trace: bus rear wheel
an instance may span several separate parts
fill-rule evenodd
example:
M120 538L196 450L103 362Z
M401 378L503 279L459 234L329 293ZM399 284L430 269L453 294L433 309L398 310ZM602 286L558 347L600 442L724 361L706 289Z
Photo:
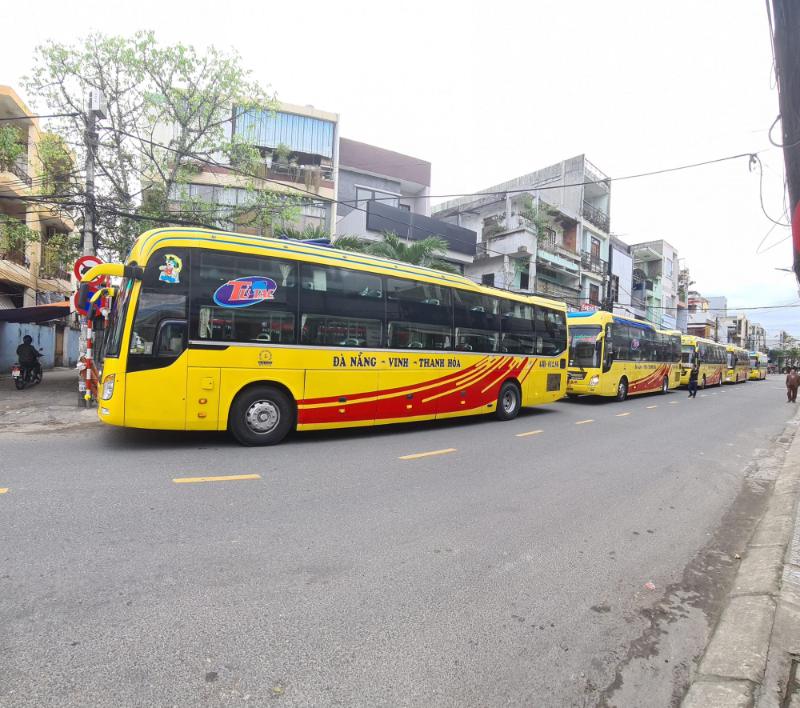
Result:
M506 381L502 386L499 394L495 413L497 418L501 420L511 420L517 416L521 407L521 393L518 385L511 381Z
M702 379L702 384L701 389L704 390L706 389L706 376L704 375Z
M621 402L626 400L628 395L628 383L627 379L623 377L620 380L617 387L616 400Z
M278 443L289 433L294 421L294 407L289 397L282 390L269 386L260 386L246 390L235 399L231 407L229 418L229 431L240 444L248 446L271 445Z

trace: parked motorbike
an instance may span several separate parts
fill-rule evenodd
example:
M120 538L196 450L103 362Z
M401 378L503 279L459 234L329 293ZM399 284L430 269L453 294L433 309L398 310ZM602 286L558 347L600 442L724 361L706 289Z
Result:
M41 366L21 366L18 362L12 365L11 373L15 386L17 390L22 390L27 387L36 385L42 381L43 375Z

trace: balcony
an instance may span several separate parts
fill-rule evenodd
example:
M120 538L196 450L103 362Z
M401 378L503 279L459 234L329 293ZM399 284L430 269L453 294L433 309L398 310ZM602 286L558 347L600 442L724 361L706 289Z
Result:
M574 305L577 302L579 293L578 289L573 289L547 281L541 278L537 278L535 291L538 294L555 299L569 302Z
M42 254L39 277L45 279L51 279L56 278L66 280L70 280L69 270L62 261L61 254L59 250L52 246L46 244L42 250Z
M538 245L538 249L554 255L576 260L576 262L579 258L579 254L575 251L566 248L562 245L556 242L551 237L540 241Z
M586 271L600 275L605 275L608 271L608 265L607 261L591 255L587 253L583 253L581 257L581 265L584 271Z
M582 210L582 217L603 231L608 233L610 229L610 220L609 215L605 212L584 200Z
M292 163L274 162L261 164L256 171L256 176L262 179L266 179L303 184L307 190L317 191L322 187L332 189L334 185L333 178L333 167L326 165L308 165Z

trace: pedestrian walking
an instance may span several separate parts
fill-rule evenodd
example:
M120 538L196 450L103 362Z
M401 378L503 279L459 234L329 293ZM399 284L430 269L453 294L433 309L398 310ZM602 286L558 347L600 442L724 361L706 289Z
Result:
M800 377L794 367L792 367L786 377L787 398L787 402L792 403L796 402L798 387L800 384Z
M696 398L698 385L699 367L699 363L695 362L692 367L690 372L688 388L689 393L689 397Z

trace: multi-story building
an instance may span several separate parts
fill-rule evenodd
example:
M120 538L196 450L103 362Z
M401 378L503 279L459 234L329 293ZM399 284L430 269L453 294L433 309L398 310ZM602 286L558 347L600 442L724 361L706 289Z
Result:
M715 315L711 312L708 299L704 297L697 291L692 290L688 292L687 301L687 333L691 335L712 339L716 339L718 330Z
M342 138L339 143L338 198L338 219L335 231L336 235L356 235L366 240L378 240L383 232L393 232L411 242L431 236L438 236L447 242L447 252L442 258L461 270L474 260L477 236L474 231L431 217L430 200L431 164L423 160L360 142Z
M630 247L620 239L612 235L609 244L609 265L608 302L614 313L630 317L644 317L643 303L634 303L633 296L633 260Z
M645 319L658 326L667 329L677 329L678 295L678 261L677 250L663 239L631 245L633 257L633 296L637 301L644 303Z
M478 245L475 263L467 268L466 274L486 282L493 280L498 285L528 292L536 292L565 301L573 308L600 308L607 289L610 216L610 180L582 155L569 159L483 190L477 195L451 200L438 205L432 210L435 216L474 230L478 233Z
M263 161L258 167L254 184L257 189L289 195L294 203L299 200L298 217L291 222L266 226L221 221L219 225L239 232L272 235L284 227L302 230L310 226L331 235L336 222L336 180L338 165L339 115L312 107L280 103L276 111L262 110L240 111L232 106L232 119L224 124L233 136L244 137L258 148ZM174 187L170 196L177 206L184 195L218 205L241 206L247 198L245 184L252 179L223 164L218 165L202 163L188 186ZM163 125L153 140L168 143L173 127ZM265 234L265 228L273 233Z
M71 291L68 272L73 264L64 262L64 239L76 229L73 221L53 204L42 200L43 170L38 148L46 133L40 129L38 120L12 88L0 85L0 126L15 138L14 159L0 153L0 240L0 311L66 301ZM34 345L44 350L44 366L73 364L77 357L77 335L63 320L45 325L26 324L18 321L26 318L10 313L6 319L15 318L15 323L0 321L0 369L5 369L13 363L16 347L25 333L34 336ZM36 198L35 203L27 200Z

